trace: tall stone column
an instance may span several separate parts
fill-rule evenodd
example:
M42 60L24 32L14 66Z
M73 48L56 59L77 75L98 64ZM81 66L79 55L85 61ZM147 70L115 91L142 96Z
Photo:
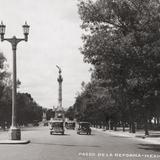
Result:
M61 117L64 121L64 111L62 105L62 85L63 79L61 74L62 72L61 68L58 66L57 67L59 71L59 75L57 79L59 85L58 90L58 105L55 113L55 117L57 118Z
M59 72L59 76L57 80L59 84L58 93L58 105L59 109L62 109L62 85L63 79L61 75L61 72Z

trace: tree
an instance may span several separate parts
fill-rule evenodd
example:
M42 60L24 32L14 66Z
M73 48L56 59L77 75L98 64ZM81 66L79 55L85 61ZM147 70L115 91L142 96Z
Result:
M114 102L110 95L108 91L103 85L104 85L103 82L97 81L92 81L89 83L84 85L83 83L82 88L82 92L76 97L76 101L73 107L75 116L76 117L78 121L87 121L91 122L94 126L97 125L103 126L101 125L103 124L104 125L105 124L106 126L109 120L115 121L114 122L116 126L117 119L119 116L118 111L116 107L113 107Z
M10 77L11 76L9 72L7 72L6 58L4 57L3 53L0 53L0 124L3 129L5 129L5 123L7 122L8 126L10 124L11 120L11 97L10 90L11 92Z
M75 116L75 114L73 106L70 106L67 110L65 114L65 117L69 119L70 120L74 120Z
M37 104L31 96L30 94L26 93L18 93L17 96L17 122L21 125L27 125L29 123L34 123L36 121L41 121L42 119L43 110L42 107Z
M48 109L46 113L47 119L48 120L49 120L55 116L55 112L51 109Z
M149 0L139 0L141 1L133 0L101 0L93 1L90 0L86 1L80 1L79 5L79 13L82 20L82 28L87 32L83 37L84 44L80 51L84 56L84 61L93 64L94 68L94 78L103 80L110 81L109 85L105 87L108 88L115 101L116 106L120 109L122 115L128 113L129 115L130 131L135 133L135 128L134 123L137 119L136 114L145 110L145 114L143 118L145 122L145 133L148 134L147 130L147 122L149 118L150 108L148 101L151 94L150 93L160 89L158 85L160 81L159 73L160 71L159 65L160 57L159 50L160 52L160 30L159 32L160 24L160 3L156 0L151 1ZM115 96L115 90L117 91ZM118 100L120 97L121 101Z

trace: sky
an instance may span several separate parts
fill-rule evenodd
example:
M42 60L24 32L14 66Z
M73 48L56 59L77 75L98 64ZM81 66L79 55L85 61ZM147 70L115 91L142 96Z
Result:
M0 0L0 18L6 26L5 38L10 38L15 35L18 38L23 38L23 33L22 26L26 20L30 27L30 31L28 39L28 42L20 42L17 47L17 79L21 80L21 85L17 92L30 93L36 102L40 105L47 108L51 108L58 105L58 81L57 83L58 71L55 65L59 65L62 69L63 82L62 87L63 108L67 108L74 104L77 93L81 91L81 82L83 81L87 83L90 79L90 74L89 69L91 66L83 62L83 56L78 49L82 46L82 39L81 41L82 31L80 27L81 21L78 13L77 0L7 0ZM0 43L0 50L5 56L9 65L9 71L12 72L12 51L11 44L5 41Z

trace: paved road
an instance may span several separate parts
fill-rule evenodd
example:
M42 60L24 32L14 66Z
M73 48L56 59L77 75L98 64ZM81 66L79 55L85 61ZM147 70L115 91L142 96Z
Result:
M118 137L95 131L94 130L91 136L87 135L77 135L75 131L71 130L67 130L65 135L50 135L48 127L38 127L36 128L31 128L25 129L22 133L22 139L27 139L31 140L31 143L24 145L0 145L0 160L105 160L103 159L112 160L133 160L152 159L156 159L154 160L160 159L160 145L153 145L145 143L141 141L136 140L132 138ZM4 138L4 134L0 133L0 139ZM153 158L146 158L150 156ZM126 157L130 155L132 157ZM155 156L155 158L152 157Z

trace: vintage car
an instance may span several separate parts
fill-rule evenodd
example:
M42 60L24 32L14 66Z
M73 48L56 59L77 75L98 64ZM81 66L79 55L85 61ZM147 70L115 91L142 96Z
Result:
M79 125L77 130L77 134L86 134L91 135L91 131L90 124L89 122L79 122Z
M54 119L49 122L50 124L50 132L51 136L53 134L60 134L64 135L64 121L62 120L56 119Z
M68 121L64 123L66 124L65 125L66 129L73 129L74 131L76 124L74 121Z

